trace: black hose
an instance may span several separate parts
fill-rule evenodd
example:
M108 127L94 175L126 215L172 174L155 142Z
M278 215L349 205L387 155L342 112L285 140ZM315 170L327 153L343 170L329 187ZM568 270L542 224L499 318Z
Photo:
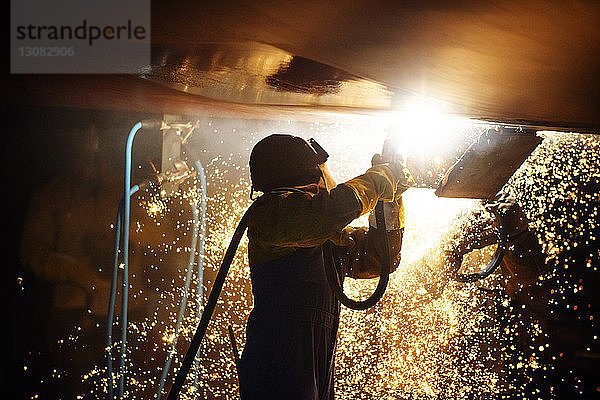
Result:
M208 326L224 284L228 272L236 253L237 249L247 227L247 221L250 207L245 213L237 226L222 262L216 277L196 331L176 376L175 380L168 394L167 400L176 400L185 382L185 380L200 347L202 340L206 333Z
M494 215L498 224L499 236L499 240L497 248L492 258L485 268L475 273L469 274L462 274L456 273L453 277L453 279L459 282L466 283L474 282L485 278L492 274L498 267L501 263L506 251L508 244L508 237L501 222L502 221L501 216L498 211L494 210L489 211Z
M367 299L360 301L349 298L344 292L336 266L332 248L333 243L329 241L323 245L325 271L328 283L337 299L345 306L354 310L365 310L372 307L381 299L385 292L389 281L389 277L391 269L391 263L389 247L389 243L385 226L385 218L383 208L383 202L379 201L375 208L376 224L378 228L378 232L381 232L381 239L384 244L385 254L380 261L381 263L381 269L378 284L375 290Z

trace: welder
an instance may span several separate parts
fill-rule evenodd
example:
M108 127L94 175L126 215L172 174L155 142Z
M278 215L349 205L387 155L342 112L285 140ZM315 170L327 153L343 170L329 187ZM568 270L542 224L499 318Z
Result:
M308 141L292 135L276 134L262 139L253 148L250 158L252 189L264 193L253 204L248 217L248 248L254 306L247 323L247 341L238 366L241 398L245 400L260 399L334 399L333 379L335 344L341 306L326 281L323 245L332 245L338 277L371 278L378 276L383 257L392 257L392 271L398 266L404 223L404 214L401 195L411 184L410 174L400 161L382 159L379 155L373 156L373 165L364 174L337 186L326 165L328 154L313 140ZM372 217L368 229L347 226L351 221L373 210L378 201L385 201L385 228L388 239L389 253L376 238L378 230Z
M72 399L85 387L79 375L89 368L91 360L103 358L103 341L99 324L105 319L110 281L99 269L111 263L112 234L110 227L114 220L114 206L119 200L121 186L94 124L90 124L73 129L67 133L64 149L69 157L67 167L34 191L23 229L21 248L21 258L26 281L30 288L35 288L28 311L32 316L25 332L32 335L32 340L26 343L28 352L32 347L39 352L34 365L47 362L50 368L69 372L61 376L59 396ZM75 328L86 334L80 334L76 342L62 340L71 336Z
M106 312L106 294L110 284L109 279L98 272L98 267L111 264L112 233L109 226L114 222L114 204L119 202L120 186L114 170L110 166L110 161L102 152L99 135L94 124L70 131L66 148L70 151L70 167L38 188L33 195L23 231L21 254L24 267L35 277L53 286L52 307L62 313L71 313L78 316L64 317L69 325L89 319L86 310L90 309L92 316L101 315ZM59 325L55 319L52 324L55 329Z

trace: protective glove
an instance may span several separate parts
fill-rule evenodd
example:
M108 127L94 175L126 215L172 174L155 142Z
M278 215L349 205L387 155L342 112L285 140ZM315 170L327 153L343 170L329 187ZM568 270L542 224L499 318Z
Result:
M404 212L401 199L401 194L414 184L411 174L398 157L394 159L386 158L379 154L375 154L372 158L371 162L372 166L384 164L389 166L397 180L396 183L394 201L383 203L384 211L385 226L387 231L392 231L402 229L404 222ZM369 226L377 228L375 212L374 209L369 216Z
M395 191L396 195L395 199L398 200L400 195L410 187L415 186L415 183L409 170L403 162L400 156L391 157L387 156L383 156L380 154L375 154L372 158L371 162L372 166L384 164L388 166L392 171L396 180L396 189Z

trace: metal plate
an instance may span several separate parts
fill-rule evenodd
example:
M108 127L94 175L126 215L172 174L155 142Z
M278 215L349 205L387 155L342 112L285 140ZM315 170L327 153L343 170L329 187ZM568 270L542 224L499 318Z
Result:
M458 161L448 170L435 193L439 197L486 199L491 199L498 193L515 172L539 144L543 140L534 134L520 132L510 129L490 129L471 145Z

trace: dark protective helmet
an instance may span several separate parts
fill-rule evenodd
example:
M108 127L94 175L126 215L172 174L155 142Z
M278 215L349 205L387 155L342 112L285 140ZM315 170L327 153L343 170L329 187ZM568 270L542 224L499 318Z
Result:
M299 186L317 182L321 176L319 165L326 162L328 155L313 138L308 141L299 137L287 134L273 134L262 139L255 145L251 153L249 165L253 189L258 191L267 192L280 187L288 187Z

